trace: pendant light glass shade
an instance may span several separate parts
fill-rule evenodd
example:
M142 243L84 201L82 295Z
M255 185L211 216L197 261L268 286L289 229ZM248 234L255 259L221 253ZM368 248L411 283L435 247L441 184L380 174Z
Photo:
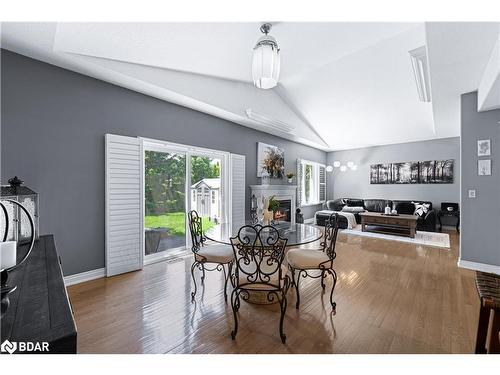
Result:
M260 89L269 89L275 87L278 82L280 70L280 59L279 48L275 38L267 34L263 36L257 41L253 51L252 72L253 84ZM267 33L270 28L270 24L269 27L265 29Z

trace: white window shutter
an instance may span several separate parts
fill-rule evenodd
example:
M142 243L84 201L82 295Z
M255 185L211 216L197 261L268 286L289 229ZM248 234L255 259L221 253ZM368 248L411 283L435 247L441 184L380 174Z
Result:
M303 160L299 158L297 160L297 178L296 176L297 182L297 200L296 198L297 207L301 207L302 205L302 201L303 181Z
M245 184L245 155L230 154L231 191L230 197L231 207L231 221L243 223L245 220L246 185Z
M137 138L106 134L105 139L105 195L105 230L106 234L105 243L106 267L106 276L111 276L143 268L143 209L142 188L143 172L142 141Z
M319 202L323 204L326 200L326 169L324 165L319 165Z

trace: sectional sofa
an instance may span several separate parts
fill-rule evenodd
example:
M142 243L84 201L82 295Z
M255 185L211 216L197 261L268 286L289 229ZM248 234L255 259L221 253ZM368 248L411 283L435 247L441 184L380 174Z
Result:
M383 213L387 206L395 210L400 214L417 214L418 218L417 223L417 230L433 232L436 231L436 223L437 217L436 213L432 207L432 202L417 200L398 200L342 198L338 199L326 201L321 211L316 212L315 219L317 225L325 226L325 222L333 211L341 213L339 217L339 228L344 229L349 227L349 219L353 223L352 216L358 225L361 222L360 213L365 211L372 212L378 212ZM425 205L427 212L416 212L417 205L421 205Z

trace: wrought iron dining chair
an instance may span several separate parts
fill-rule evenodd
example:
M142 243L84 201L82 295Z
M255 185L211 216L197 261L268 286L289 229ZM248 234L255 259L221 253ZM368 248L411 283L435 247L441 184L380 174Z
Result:
M231 303L234 319L234 328L231 332L231 338L235 340L238 329L238 318L237 313L240 307L240 298L248 302L256 294L265 295L265 301L271 303L276 302L280 303L280 315L279 332L281 340L284 344L287 338L283 331L283 325L287 304L286 294L290 285L290 279L285 269L283 273L282 266L287 239L281 238L278 230L272 226L263 226L258 224L254 226L248 224L240 228L237 235L231 239L235 259L234 288L231 297Z
M333 279L333 283L330 295L330 303L332 307L332 312L336 313L336 302L333 301L333 294L337 281L337 275L333 267L333 262L336 257L335 249L338 230L338 213L332 213L325 223L325 232L322 242L320 243L321 249L292 249L288 251L286 257L288 265L292 275L292 285L294 285L296 290L296 308L299 309L300 303L300 298L299 285L301 274L303 278L309 277L321 279L321 286L324 291L325 287L324 279L330 274ZM317 270L321 273L318 275L314 275L309 272Z
M227 303L227 285L232 271L234 256L231 245L221 244L207 244L208 239L204 236L202 224L202 219L194 209L188 213L188 220L192 243L192 251L194 255L194 261L191 267L191 274L194 285L194 290L190 293L193 301L197 291L197 286L194 273L197 268L202 272L201 281L204 285L205 271L222 271L224 274L224 298ZM211 268L207 267L207 264L215 265Z

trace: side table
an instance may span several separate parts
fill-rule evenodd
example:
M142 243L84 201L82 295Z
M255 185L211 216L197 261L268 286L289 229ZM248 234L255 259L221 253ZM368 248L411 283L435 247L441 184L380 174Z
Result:
M441 218L444 217L456 217L457 221L456 224L456 228L457 232L459 232L460 218L460 211L458 210L454 211L440 210L438 212L438 219L440 227L439 226L439 231L443 230L442 229L442 222Z

